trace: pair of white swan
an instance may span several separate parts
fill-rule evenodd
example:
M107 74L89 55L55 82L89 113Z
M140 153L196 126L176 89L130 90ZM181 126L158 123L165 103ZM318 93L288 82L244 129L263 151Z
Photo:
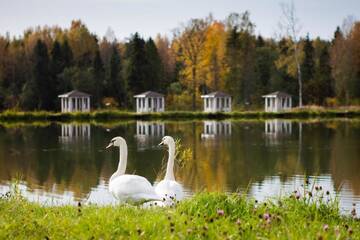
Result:
M174 173L175 143L174 139L169 136L165 136L159 145L167 145L169 149L169 154L166 172L164 179L157 184L154 188L146 178L136 175L125 174L127 162L127 145L125 139L121 137L114 137L106 148L114 146L119 147L120 158L117 171L110 177L109 184L109 191L121 202L126 202L139 203L153 201L162 201L163 199L167 200L169 198L179 200L183 199L183 190L181 185L175 181Z

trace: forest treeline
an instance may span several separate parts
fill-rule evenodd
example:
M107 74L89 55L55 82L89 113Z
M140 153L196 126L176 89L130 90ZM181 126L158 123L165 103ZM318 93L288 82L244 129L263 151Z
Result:
M30 28L20 37L0 36L0 109L39 110L58 110L60 106L57 95L76 89L92 94L92 108L116 107L123 109L132 109L134 104L133 95L150 90L166 94L167 109L178 110L201 109L201 94L217 90L225 91L233 96L233 102L236 108L256 108L262 106L263 100L261 96L273 91L284 91L293 95L296 103L298 95L298 73L294 58L294 46L298 46L301 69L303 103L330 106L360 104L360 22L354 22L346 27L334 29L333 39L327 40L305 36L301 37L296 45L290 37L283 37L278 39L266 38L255 34L255 24L251 21L248 11L240 14L232 13L224 20L216 20L210 15L204 18L192 19L175 29L171 39L159 34L155 39L145 39L138 33L133 34L125 41L118 41L111 30L101 39L90 31L81 20L72 21L70 28L64 29L57 26Z

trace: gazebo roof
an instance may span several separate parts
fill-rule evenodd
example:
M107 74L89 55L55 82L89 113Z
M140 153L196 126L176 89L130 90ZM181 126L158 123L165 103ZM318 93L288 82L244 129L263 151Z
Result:
M76 97L89 97L92 95L82 92L81 92L77 90L73 90L73 91L68 92L57 96L60 98Z
M142 93L141 93L137 95L134 95L134 98L139 98L154 97L164 97L164 95L163 94L151 91L147 91Z
M267 98L272 97L270 98L277 97L289 97L293 96L284 92L278 91L265 95L261 96L264 98Z
M205 95L201 95L202 98L217 97L232 97L228 94L220 91L216 91Z

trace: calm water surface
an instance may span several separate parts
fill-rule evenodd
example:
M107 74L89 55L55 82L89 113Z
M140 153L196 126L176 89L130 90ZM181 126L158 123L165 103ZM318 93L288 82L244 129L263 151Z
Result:
M127 140L129 149L127 172L145 176L152 184L162 177L162 162L166 157L166 151L157 146L164 134L180 138L183 145L189 149L189 156L183 167L176 170L177 179L182 183L188 195L201 190L233 192L242 191L259 200L300 189L304 181L304 174L310 176L310 182L318 184L333 194L339 193L341 207L344 213L348 213L353 203L357 203L358 212L360 212L360 120L295 121L274 119L263 121L227 121L145 122L141 121L112 123L107 124L73 123L60 124L50 123L37 125L25 124L0 124L0 194L9 191L11 180L21 178L20 188L25 196L31 200L52 204L72 204L78 201L106 204L116 202L107 190L108 179L118 166L118 149L104 150L111 137L121 135Z

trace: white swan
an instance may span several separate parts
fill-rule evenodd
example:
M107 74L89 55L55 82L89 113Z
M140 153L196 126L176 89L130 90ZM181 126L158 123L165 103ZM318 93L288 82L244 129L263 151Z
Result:
M163 136L162 142L158 145L167 145L168 147L168 152L169 152L167 165L166 172L164 179L157 184L155 188L156 193L161 197L166 199L168 201L169 197L172 200L182 200L184 197L184 192L181 184L175 181L174 170L175 146L175 142L173 138L169 136L165 136L164 138Z
M121 137L114 137L106 148L109 148L113 146L119 147L120 156L118 168L116 172L110 177L109 184L109 191L121 202L128 202L133 203L140 204L144 202L161 199L155 192L153 187L149 181L145 178L137 175L133 175L125 174L126 167L127 163L127 145L125 139Z

